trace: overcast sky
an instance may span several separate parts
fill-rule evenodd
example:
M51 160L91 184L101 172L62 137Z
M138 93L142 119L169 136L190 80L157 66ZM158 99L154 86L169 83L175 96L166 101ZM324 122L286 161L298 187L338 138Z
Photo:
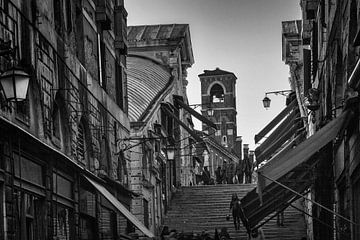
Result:
M234 73L238 79L236 84L237 110L237 134L243 137L243 143L250 143L250 149L255 149L254 136L285 107L285 97L281 96L269 95L272 101L270 109L264 110L261 100L265 97L265 92L289 89L289 68L282 62L281 55L282 51L281 40L281 21L301 19L299 0L125 0L125 6L128 13L128 25L144 25L177 23L181 24L185 23L190 25L190 31L195 63L188 71L188 98L190 104L201 103L200 81L198 77L205 70L213 70L217 67ZM196 128L201 130L201 124L195 121Z

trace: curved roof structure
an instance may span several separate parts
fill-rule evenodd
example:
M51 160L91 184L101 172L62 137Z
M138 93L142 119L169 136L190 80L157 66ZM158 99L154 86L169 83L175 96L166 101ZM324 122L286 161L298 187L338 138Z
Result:
M170 72L166 70L163 66L149 59L141 57L133 56L128 56L127 61L127 66L128 96L128 100L129 106L128 111L129 117L132 122L136 121L140 121L140 119L146 111L163 91L164 91L169 82L170 82L171 76Z

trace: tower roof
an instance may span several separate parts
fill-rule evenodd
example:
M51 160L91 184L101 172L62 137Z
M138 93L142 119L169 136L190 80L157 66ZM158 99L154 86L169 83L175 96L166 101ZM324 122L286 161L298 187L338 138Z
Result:
M221 68L217 68L214 70L204 70L204 73L198 75L199 77L206 76L224 75L234 75L232 76L236 77L234 74L234 73L220 69Z

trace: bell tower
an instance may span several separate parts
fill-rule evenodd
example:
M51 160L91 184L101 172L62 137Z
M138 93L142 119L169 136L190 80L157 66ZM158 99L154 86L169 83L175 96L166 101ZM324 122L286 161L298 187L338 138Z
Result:
M201 94L202 98L201 102L202 106L202 115L214 122L217 126L217 130L211 129L206 125L202 124L202 131L207 134L220 144L230 150L234 150L237 135L236 114L237 116L236 105L236 90L235 86L237 77L233 73L216 68L215 70L204 70L204 73L198 75L201 82Z

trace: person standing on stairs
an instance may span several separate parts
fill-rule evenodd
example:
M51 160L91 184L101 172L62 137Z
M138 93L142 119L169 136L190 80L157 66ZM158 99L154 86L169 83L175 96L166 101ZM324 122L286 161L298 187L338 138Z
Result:
M202 179L204 183L204 185L209 185L210 183L210 177L211 179L210 173L207 166L205 166L202 174Z
M234 194L233 192L232 197L230 204L230 211L232 214L233 219L235 228L235 230L240 230L240 220L241 208L241 204L240 200L235 192Z
M265 236L263 231L261 227L257 228L259 229L255 229L251 232L250 239L251 240L265 240Z
M222 175L221 168L219 165L216 171L215 169L215 174L216 184L221 184L222 180Z

